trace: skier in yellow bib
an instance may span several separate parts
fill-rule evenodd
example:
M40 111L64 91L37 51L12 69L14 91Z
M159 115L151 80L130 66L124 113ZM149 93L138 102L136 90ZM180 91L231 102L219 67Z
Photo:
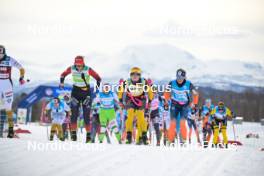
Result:
M227 122L228 118L232 118L232 113L229 108L226 107L224 103L225 102L220 101L216 107L212 110L211 115L211 123L213 127L213 147L217 147L219 141L218 140L219 133L220 129L223 136L223 142L226 148L228 147L228 138L226 130L227 128Z
M130 144L132 143L132 139L133 123L136 117L137 125L137 138L136 140L137 144L141 144L142 141L146 146L147 142L147 122L145 118L145 115L149 114L149 104L153 98L153 93L147 83L146 79L142 78L142 73L141 69L137 67L133 67L130 71L130 78L127 80L123 82L123 83L119 88L118 93L118 97L120 101L124 106L127 111L126 129L127 135L127 143Z

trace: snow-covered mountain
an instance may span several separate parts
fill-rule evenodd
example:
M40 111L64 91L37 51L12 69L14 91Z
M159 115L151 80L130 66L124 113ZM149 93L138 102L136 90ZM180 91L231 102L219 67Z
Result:
M128 70L133 66L138 66L142 68L146 77L149 77L158 80L168 80L175 77L175 73L178 68L184 68L187 72L187 77L195 82L199 85L204 85L222 89L228 88L231 85L252 86L257 87L264 87L264 67L259 63L244 62L237 60L213 60L205 61L196 57L189 52L167 44L160 44L156 45L140 45L128 46L119 53L111 57L96 57L88 56L92 58L93 64L99 67L104 75L110 80L115 79L115 82L119 78L128 76ZM112 60L107 58L115 58L115 63L110 64Z
M129 75L129 69L134 66L142 67L143 71L144 77L151 78L160 83L161 82L165 83L175 78L175 73L178 68L182 68L186 70L188 79L192 80L197 86L208 87L219 89L240 91L248 87L264 87L264 67L261 63L245 62L237 60L204 60L197 58L191 53L168 44L157 44L155 45L138 45L128 46L119 52L111 55L107 55L100 53L89 53L86 57L86 63L97 71L103 77L103 81L114 83L117 83L120 78L127 78ZM32 78L32 82L25 87L33 87L44 82L41 82ZM57 75L52 72L50 76L46 73L47 78L59 77L59 72ZM32 77L41 73L33 72ZM47 80L45 82L59 82L57 81ZM65 63L61 64L65 66ZM63 68L59 69L63 71ZM21 88L17 89L21 91Z

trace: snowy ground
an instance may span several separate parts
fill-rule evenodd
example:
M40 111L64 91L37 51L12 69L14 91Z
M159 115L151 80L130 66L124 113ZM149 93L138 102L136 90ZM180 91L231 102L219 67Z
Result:
M236 148L227 150L221 149L206 149L200 148L193 150L187 148L185 149L148 146L134 146L111 144L83 144L83 142L55 142L51 143L47 141L47 128L36 124L26 125L20 125L20 128L31 130L32 134L20 134L19 139L0 139L0 176L38 175L49 176L54 175L73 176L71 175L100 176L112 176L125 175L132 176L149 175L153 176L158 175L170 176L183 175L191 176L204 175L216 176L221 175L223 176L228 175L262 176L264 173L264 153L259 150L264 144L264 127L256 123L243 123L245 124L236 126L237 136L244 145ZM246 139L245 134L250 133L259 133L261 139ZM234 136L230 127L229 135L231 140Z

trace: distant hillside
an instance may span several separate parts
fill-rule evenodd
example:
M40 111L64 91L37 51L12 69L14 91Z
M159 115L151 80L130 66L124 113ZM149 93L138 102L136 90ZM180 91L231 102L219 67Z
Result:
M202 101L203 103L206 98L211 98L216 105L219 100L220 100L224 101L227 106L238 116L242 116L247 121L260 121L260 119L264 118L264 88L248 89L246 89L242 92L238 92L222 90L217 90L213 88L204 87L200 87L199 89L200 97L200 105L202 105Z
M228 107L230 107L232 111L234 111L237 116L243 116L246 121L258 121L262 118L264 118L264 88L233 85L233 90L222 90L216 89L212 87L203 87L196 84L198 86L198 90L200 95L200 107L206 98L211 98L215 104L220 100L224 101ZM18 101L21 101L21 96L25 98L25 93L27 94L38 86L32 86L34 87L29 87L25 89L22 89L16 92L15 97L14 108L17 108ZM39 104L34 105L33 110L33 118L31 119L37 120L39 119L40 113L41 104L37 103ZM165 84L169 81L162 81L158 84ZM52 83L48 83L48 85L58 85L54 82Z

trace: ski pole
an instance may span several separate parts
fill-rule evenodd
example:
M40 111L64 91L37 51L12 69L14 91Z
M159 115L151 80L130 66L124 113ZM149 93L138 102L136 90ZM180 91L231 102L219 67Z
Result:
M47 131L47 138L49 142L50 138L49 140L49 134L48 123L47 125L47 129L46 127Z
M236 136L235 129L234 120L232 120L233 132L235 142L236 140Z
M81 77L83 80L88 90L89 90L90 87L89 86L86 80L84 73L83 74L82 72Z

